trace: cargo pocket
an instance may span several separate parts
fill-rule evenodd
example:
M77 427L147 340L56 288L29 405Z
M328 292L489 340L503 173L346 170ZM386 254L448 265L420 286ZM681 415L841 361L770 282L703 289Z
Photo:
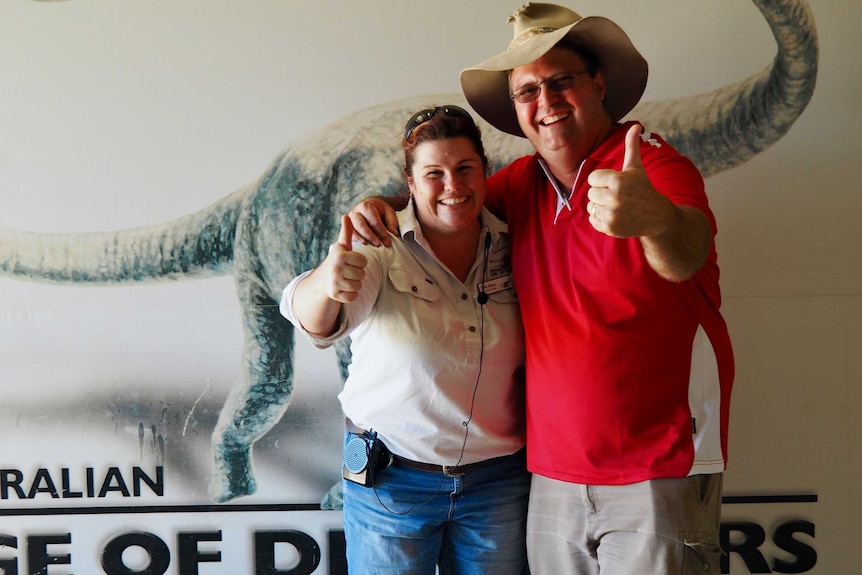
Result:
M720 561L723 554L723 550L718 543L695 539L685 539L683 544L685 545L683 575L720 575Z

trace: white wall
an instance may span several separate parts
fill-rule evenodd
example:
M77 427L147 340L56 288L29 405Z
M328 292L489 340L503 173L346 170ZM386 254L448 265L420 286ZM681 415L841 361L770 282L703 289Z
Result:
M285 144L358 109L407 96L458 91L457 71L502 50L512 35L505 16L517 5L488 0L430 2L319 0L123 0L79 0L51 3L6 0L0 14L0 228L74 233L154 224L198 210L257 177ZM818 553L814 574L856 573L861 555L856 540L862 531L862 324L862 190L858 176L862 122L857 106L862 89L858 43L862 8L854 3L811 0L822 48L817 88L810 105L785 138L747 164L706 180L718 224L724 308L738 356L726 494L817 494L817 503L725 505L725 518L759 523L768 533L787 519L803 519L816 524L816 537L798 536ZM168 396L181 385L189 403L202 394L223 398L240 369L239 313L231 277L148 286L101 288L57 287L0 278L0 386L4 399L0 467L16 467L19 457L31 457L29 426L37 427L47 382L63 382L51 392L51 415L67 401L86 419L135 402L137 385ZM765 68L776 49L757 7L744 0L681 1L582 0L571 6L582 14L608 16L624 28L651 64L646 101L700 93L734 82ZM336 377L318 353L303 346L297 402L324 403L323 425L337 424ZM60 459L86 427L77 421L40 447ZM281 470L263 471L262 501L281 501ZM319 484L337 477L337 460L333 472L318 470L310 486L296 488L305 502L319 496ZM96 404L88 403L80 389L96 381L105 387ZM790 558L768 542L761 548L771 566L774 557ZM339 431L323 432L337 459ZM200 427L194 444L204 451L210 429ZM748 573L738 557L731 557L731 573Z

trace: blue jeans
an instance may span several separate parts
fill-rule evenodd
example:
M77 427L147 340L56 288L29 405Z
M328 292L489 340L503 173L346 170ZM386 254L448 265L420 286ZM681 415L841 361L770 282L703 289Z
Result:
M526 518L531 476L526 470L524 450L516 454L496 460L466 474L452 477L395 464L378 472L373 487L365 487L349 481L343 481L344 502L343 513L348 568L350 575L433 575L438 564L440 575L521 575L526 572Z

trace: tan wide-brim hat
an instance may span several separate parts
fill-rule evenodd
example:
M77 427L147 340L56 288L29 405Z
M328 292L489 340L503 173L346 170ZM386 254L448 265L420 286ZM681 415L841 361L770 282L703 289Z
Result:
M529 3L514 12L507 22L514 22L514 38L506 51L461 72L460 79L463 93L474 110L493 126L507 133L524 137L516 117L508 86L508 70L534 62L550 50L563 38L572 38L595 55L605 76L606 90L604 104L613 122L620 120L638 103L645 89L648 75L648 65L624 31L609 19L601 17L582 17L573 11L558 5L538 3Z

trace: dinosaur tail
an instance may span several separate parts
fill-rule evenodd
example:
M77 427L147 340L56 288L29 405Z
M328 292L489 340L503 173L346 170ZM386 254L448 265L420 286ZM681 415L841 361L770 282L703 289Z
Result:
M13 277L24 280L53 283L77 283L97 285L176 278L180 276L210 277L230 272L238 217L247 188L243 188L199 211L162 224L104 232L57 234L0 229L0 276Z
M649 129L657 131L679 151L693 160L706 176L740 165L779 140L790 128L807 106L812 96L816 82L819 47L814 19L809 4L801 0L753 0L771 27L778 50L773 62L760 73L738 83L712 92L678 99L640 104L631 115L637 118L650 118Z

